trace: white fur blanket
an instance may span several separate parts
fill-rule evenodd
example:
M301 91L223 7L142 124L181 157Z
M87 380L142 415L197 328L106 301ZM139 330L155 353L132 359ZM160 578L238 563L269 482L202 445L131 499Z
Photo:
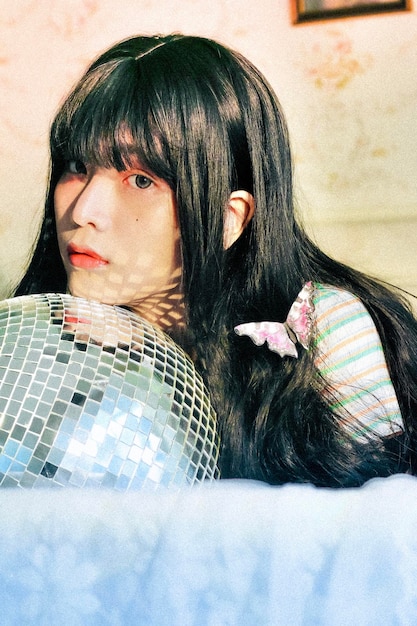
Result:
M250 481L225 481L176 493L118 493L106 491L38 490L3 489L0 494L0 622L3 626L32 624L38 626L140 625L149 626L308 626L417 625L417 478L401 475L385 479L374 479L359 489L338 490L318 489L304 484L273 487Z

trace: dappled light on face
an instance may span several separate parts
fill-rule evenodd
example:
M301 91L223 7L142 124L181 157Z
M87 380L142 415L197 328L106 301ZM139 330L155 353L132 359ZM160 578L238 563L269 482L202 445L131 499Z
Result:
M167 331L173 326L182 325L183 311L181 280L182 276L182 256L175 195L167 182L160 178L137 162L134 169L122 170L100 167L84 161L77 165L70 160L56 187L54 195L56 222L59 247L67 276L67 287L70 294L106 304L123 306L137 313L153 324Z
M174 327L180 327L184 325L184 311L183 296L181 286L181 269L179 265L164 286L147 281L145 277L134 271L125 273L111 269L102 273L96 272L84 272L83 275L72 273L69 278L68 285L68 290L71 295L85 298L106 304L114 304L126 307L140 315L156 326L167 331Z

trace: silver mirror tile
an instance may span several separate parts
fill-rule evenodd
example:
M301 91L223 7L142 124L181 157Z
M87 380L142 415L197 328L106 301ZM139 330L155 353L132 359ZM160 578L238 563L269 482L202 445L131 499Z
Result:
M164 487L178 489L185 485L218 478L219 441L215 416L207 390L189 358L170 338L144 320L126 310L60 294L41 294L0 301L0 486L32 488L41 487L109 487L122 491Z

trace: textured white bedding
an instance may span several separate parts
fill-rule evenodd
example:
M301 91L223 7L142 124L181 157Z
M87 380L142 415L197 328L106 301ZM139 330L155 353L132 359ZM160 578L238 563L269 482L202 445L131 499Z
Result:
M319 489L306 485L270 486L249 481L221 481L211 486L194 487L180 493L117 493L108 491L3 489L0 494L0 625L72 626L105 625L188 626L299 625L354 626L417 625L417 478L401 475L385 479L376 479L357 489L341 490Z

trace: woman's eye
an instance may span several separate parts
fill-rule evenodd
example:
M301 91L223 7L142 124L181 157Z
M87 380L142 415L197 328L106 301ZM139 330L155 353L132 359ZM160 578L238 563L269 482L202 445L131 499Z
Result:
M66 165L66 169L69 173L78 175L82 174L83 175L87 173L87 168L85 164L81 161L79 160L69 160Z
M136 175L132 175L127 178L128 184L133 187L141 189L145 189L151 186L153 181L151 179L144 175L138 174L134 174Z

